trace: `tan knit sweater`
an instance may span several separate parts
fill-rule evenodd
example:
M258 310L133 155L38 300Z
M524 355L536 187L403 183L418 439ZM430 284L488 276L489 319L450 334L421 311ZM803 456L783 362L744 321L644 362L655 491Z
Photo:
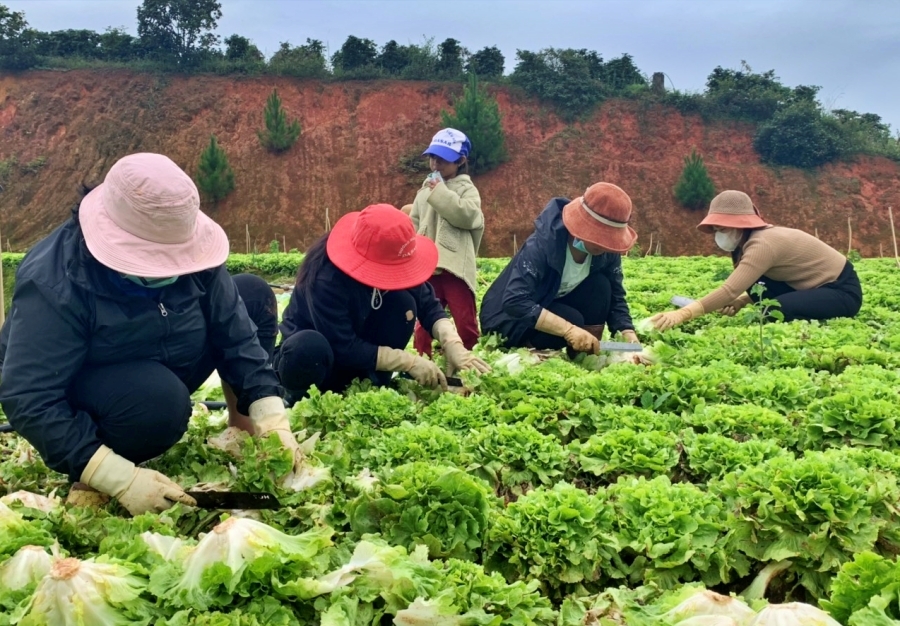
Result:
M418 234L427 236L435 242L439 250L438 271L447 271L464 280L472 292L476 292L476 258L484 232L484 217L482 212L480 195L469 175L462 174L439 184L432 191L425 181L416 196L410 216Z
M836 280L845 266L847 259L841 254L815 237L797 229L774 226L752 231L743 248L737 267L723 285L700 300L705 312L711 312L730 304L745 292L764 275L770 279L785 282L796 290L813 289Z

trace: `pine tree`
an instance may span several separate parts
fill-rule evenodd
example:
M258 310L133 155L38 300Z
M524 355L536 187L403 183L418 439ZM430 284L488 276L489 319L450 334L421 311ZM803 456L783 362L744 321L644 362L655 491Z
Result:
M685 164L683 170L674 190L675 196L679 203L686 208L695 210L705 208L715 195L715 188L701 156L693 149L691 155L684 159Z
M299 121L295 119L288 123L285 111L281 105L281 101L275 88L268 98L264 113L266 130L257 132L261 144L267 149L276 153L284 152L294 144L301 133L301 127Z
M470 173L482 173L496 167L508 158L505 146L505 137L502 127L499 108L496 100L478 86L476 75L472 74L462 96L454 101L454 114L442 111L442 122L445 127L451 127L459 130L466 134L472 143L472 151L468 158Z
M223 149L219 147L215 135L211 135L210 142L201 154L198 169L197 185L199 190L215 204L230 193L235 188L234 174L228 162L227 156Z

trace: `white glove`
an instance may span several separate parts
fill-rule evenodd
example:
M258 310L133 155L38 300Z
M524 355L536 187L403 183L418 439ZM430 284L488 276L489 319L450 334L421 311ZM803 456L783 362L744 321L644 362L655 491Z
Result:
M292 432L282 397L272 396L259 399L252 403L249 408L249 417L254 426L255 435L262 438L266 437L271 433L277 434L284 447L293 453L295 465L301 461L303 457L299 444Z
M492 371L490 366L484 361L465 348L452 322L446 318L442 318L435 323L432 329L432 334L440 343L447 361L447 372L450 377L459 370L473 369L482 374Z
M444 391L448 388L446 378L434 362L406 351L379 345L376 364L376 370L381 371L407 372L420 384L427 387L434 388L440 386Z
M118 455L105 445L101 445L89 461L81 476L81 482L99 491L117 498L120 504L133 515L139 515L148 511L161 512L171 507L176 502L196 507L196 501L185 494L182 488L163 474L152 470L136 467L134 463Z

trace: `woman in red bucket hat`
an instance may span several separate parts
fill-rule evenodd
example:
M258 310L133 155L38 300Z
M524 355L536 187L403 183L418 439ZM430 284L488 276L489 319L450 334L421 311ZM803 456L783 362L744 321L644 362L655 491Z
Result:
M601 182L590 186L584 195L573 200L553 198L535 221L535 231L489 289L482 302L480 318L482 331L499 333L510 347L530 346L541 349L557 349L566 347L577 352L598 353L601 335L605 326L613 333L620 332L627 341L637 342L622 282L621 255L631 249L638 236L628 224L632 213L632 202L624 191L612 183Z
M815 237L803 231L767 224L748 195L735 189L721 192L712 200L708 214L697 228L703 232L714 235L717 246L732 255L734 271L723 285L701 299L675 311L660 313L651 318L651 323L659 330L666 330L711 311L718 311L731 316L759 296L751 294L751 287L760 282L764 287L763 298L778 300L784 321L854 317L860 309L862 302L862 288L852 264L843 255Z
M434 362L405 350L418 319L442 345L450 374L463 369L489 370L488 366L464 347L454 325L448 318L427 281L436 269L438 254L435 244L425 236L417 235L409 217L389 204L377 204L341 217L332 229L309 249L299 270L294 291L280 325L283 341L277 349L274 363L282 384L294 400L300 399L313 384L321 390L343 391L354 379L369 379L380 385L388 384L393 372L407 372L423 386L447 388L446 377Z
M81 200L72 217L29 250L18 269L10 313L0 335L0 401L13 428L36 448L49 468L67 474L73 483L67 502L79 506L102 505L111 495L132 514L168 509L174 502L193 503L180 487L163 474L137 465L163 453L182 438L192 412L190 396L217 369L229 402L229 421L264 437L273 432L300 459L299 444L291 432L278 380L268 361L278 330L274 294L261 278L246 275L230 277L225 267L229 244L223 229L201 211L198 190L189 176L163 154L141 153L122 157L111 167L104 180Z

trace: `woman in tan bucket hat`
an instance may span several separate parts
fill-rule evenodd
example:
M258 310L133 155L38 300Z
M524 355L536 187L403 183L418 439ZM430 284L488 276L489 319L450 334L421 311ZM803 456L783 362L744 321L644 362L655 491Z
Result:
M13 428L36 448L49 468L67 474L74 484L68 501L82 506L103 504L112 495L132 514L162 510L177 502L194 504L181 487L162 474L136 465L165 452L184 435L191 413L190 395L217 369L231 405L230 421L263 437L274 433L299 460L299 445L290 429L279 383L261 339L265 328L268 347L273 349L278 318L273 293L268 288L269 301L257 296L254 280L234 280L224 268L229 246L224 230L200 211L196 185L176 164L163 155L144 153L125 156L113 165L104 181L83 198L70 219L31 249L18 268L11 309L0 334L0 403Z
M632 214L632 201L624 191L611 183L602 182L589 186L584 195L573 200L553 198L535 221L535 231L489 289L484 297L480 314L482 331L499 333L509 347L530 346L541 349L557 349L566 347L577 352L597 353L604 327L632 342L638 341L625 297L621 258L636 242L638 236L628 224Z
M658 330L665 330L711 311L719 311L727 315L733 315L756 298L749 290L759 282L766 288L761 297L778 301L785 321L853 317L859 312L862 302L862 289L857 275L851 263L841 254L817 238L799 230L767 224L749 196L742 191L730 190L721 193L712 200L708 214L697 228L703 232L714 235L718 247L732 255L734 271L722 286L700 299L679 310L655 315L650 320Z

